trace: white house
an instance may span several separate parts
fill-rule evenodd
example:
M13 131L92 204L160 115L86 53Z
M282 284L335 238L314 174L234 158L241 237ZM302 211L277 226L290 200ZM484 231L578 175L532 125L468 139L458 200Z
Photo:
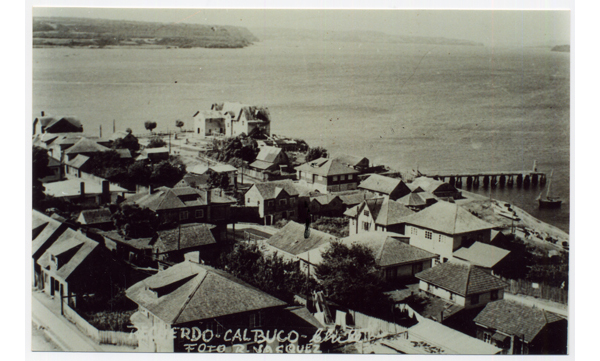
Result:
M490 243L491 231L494 226L476 217L463 208L453 203L441 201L419 212L403 219L405 226L404 234L410 237L410 244L433 253L440 255L440 261L445 262L452 258L455 251L462 247L467 247L476 242Z
M265 135L270 135L270 116L268 108L248 105L239 103L224 102L226 103L214 103L209 111L198 111L193 115L194 129L194 133L197 138L204 138L214 136L223 136L234 137L243 133L249 135L256 130L261 130Z

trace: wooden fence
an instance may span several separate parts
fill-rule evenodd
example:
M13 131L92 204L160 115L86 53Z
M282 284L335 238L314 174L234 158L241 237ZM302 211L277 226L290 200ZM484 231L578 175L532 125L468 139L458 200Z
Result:
M386 321L381 319L363 314L357 311L350 310L350 314L353 315L354 322L355 328L360 329L368 329L375 333L373 336L382 333L395 334L406 331L408 329L395 323Z
M506 292L513 294L521 294L540 298L563 304L568 304L568 290L555 287L542 283L538 283L536 288L533 283L522 279L516 280L501 278L509 284L505 289Z
M137 347L138 345L137 335L133 332L132 333L116 331L102 331L97 329L88 322L66 304L65 302L63 305L63 315L70 321L80 330L93 340L99 344L123 345L128 346Z

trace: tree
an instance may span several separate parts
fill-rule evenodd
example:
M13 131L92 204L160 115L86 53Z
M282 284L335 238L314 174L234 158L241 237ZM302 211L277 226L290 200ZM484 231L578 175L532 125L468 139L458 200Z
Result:
M152 134L153 128L154 130L157 126L157 123L152 121L146 121L144 124L146 129L150 131Z
M153 137L155 138L152 138L146 148L160 148L166 146L167 144L162 138L158 137Z
M215 265L223 268L233 275L276 297L288 302L292 302L295 294L306 294L317 287L316 281L305 274L298 268L298 263L291 261L286 261L280 256L276 254L265 255L261 251L258 245L251 243L237 243L232 251L223 255L220 260L220 265Z
M184 126L184 122L180 120L176 120L175 124L176 126L176 127L180 128L180 131L182 131L182 127Z
M128 134L123 138L119 138L113 142L112 149L128 149L132 154L137 151L138 151L140 147L138 139L130 132L128 132ZM130 131L130 129L127 130Z
M135 238L150 237L154 234L158 220L158 214L147 208L143 208L136 204L122 204L112 216L113 222L121 234L128 237Z
M316 275L329 298L342 305L360 311L366 311L372 314L374 310L383 309L387 310L386 306L388 300L383 291L383 282L379 276L374 255L368 247L358 244L346 245L340 242L332 242L328 250L322 254L322 262L316 269Z
M222 173L212 172L209 179L208 183L211 189L212 188L220 188L225 189L229 188L230 184L230 181L229 177L226 173Z
M52 170L48 167L49 157L46 149L37 146L33 146L32 151L32 200L34 208L38 209L45 197L45 188L40 180L45 177L53 174Z
M306 156L306 161L309 162L315 159L322 158L327 158L328 156L328 152L325 148L321 147L316 147L314 148L309 148L309 149Z
M125 171L125 165L120 156L115 150L109 150L111 151L102 152L94 155L89 161L89 168L91 173L100 177L109 179L108 174L115 173L115 171L111 168L121 168Z
M149 183L152 172L152 166L148 162L144 160L140 160L130 165L127 170L129 179L131 183L138 184L146 185Z
M164 160L154 165L150 176L150 180L152 184L158 185L162 185L166 186L171 187L181 180L186 173L185 165L181 163L172 163L166 160Z

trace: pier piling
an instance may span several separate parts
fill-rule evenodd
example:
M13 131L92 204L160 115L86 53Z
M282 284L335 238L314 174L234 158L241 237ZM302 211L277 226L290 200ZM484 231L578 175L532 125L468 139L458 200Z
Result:
M531 183L531 181L529 175L526 175L524 178L523 183L523 187L525 188L529 188L529 187Z
M520 173L517 177L517 187L521 187L523 184L523 175L521 174Z
M491 181L491 188L495 189L497 186L497 178L496 176L492 176Z
M462 177L457 177L456 182L456 188L462 188Z
M507 182L507 186L510 188L512 188L514 184L514 180L513 176L510 176Z
M487 176L484 176L483 181L483 187L486 188L489 186L489 182L490 182L489 176L485 175Z
M468 176L466 180L466 185L469 190L473 185L473 177L469 176Z
M451 186L455 186L456 180L455 182L455 178L454 176L450 176L449 182L448 182Z
M473 179L473 187L476 189L478 189L480 184L479 177L480 176L475 176Z
M506 181L506 177L505 175L501 175L499 179L499 184L500 188L504 188Z
M531 184L533 187L537 186L538 182L538 175L536 174L532 174L531 179Z

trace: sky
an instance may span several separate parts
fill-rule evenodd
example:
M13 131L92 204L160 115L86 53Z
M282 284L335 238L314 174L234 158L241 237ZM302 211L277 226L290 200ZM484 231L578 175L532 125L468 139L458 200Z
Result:
M83 17L173 23L177 22L213 25L236 25L253 29L265 27L336 31L360 30L365 31L378 31L396 35L404 35L453 38L479 42L489 45L553 45L570 43L570 10L497 10L451 10L421 10L393 9L392 5L384 6L385 10L369 9L355 9L371 2L359 1L349 2L345 9L198 9L204 2L176 2L146 1L142 3L125 0L117 2L77 1L54 1L35 1L34 4L48 5L113 6L113 8L94 8L36 7L33 11L33 16L50 16ZM146 6L167 6L196 5L194 9L182 9L114 8L114 6L132 6L136 4ZM254 6L266 5L268 1L258 2L254 1ZM333 2L322 1L317 6L327 6ZM205 2L207 7L214 6L212 2ZM545 6L553 9L566 7L555 7ZM541 3L551 4L552 0Z

